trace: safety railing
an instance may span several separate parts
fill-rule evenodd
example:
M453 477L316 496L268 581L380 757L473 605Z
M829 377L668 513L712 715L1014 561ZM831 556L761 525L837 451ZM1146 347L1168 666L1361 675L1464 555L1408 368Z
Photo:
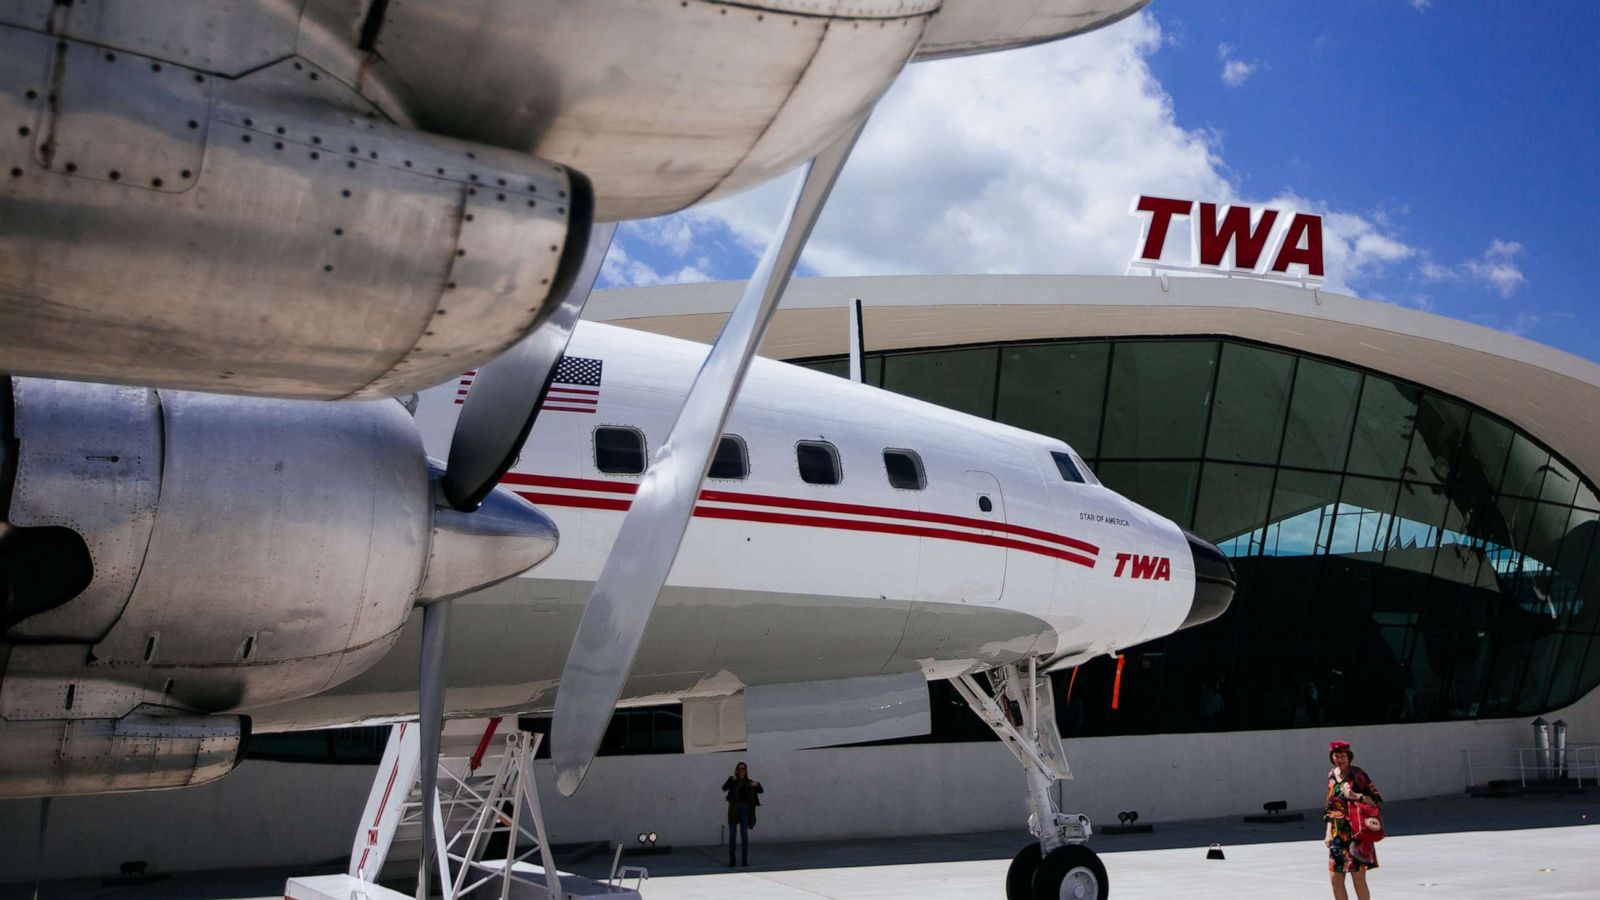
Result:
M1468 789L1483 783L1480 778L1504 781L1516 780L1523 788L1532 782L1572 779L1580 789L1587 780L1600 787L1600 744L1567 745L1564 749L1528 747L1465 749Z

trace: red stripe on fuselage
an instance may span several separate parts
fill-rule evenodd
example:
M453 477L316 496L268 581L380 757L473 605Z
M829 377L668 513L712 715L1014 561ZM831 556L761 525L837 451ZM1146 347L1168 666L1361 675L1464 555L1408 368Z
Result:
M1098 546L1078 539L1018 525L947 514L798 498L716 490L702 490L700 500L755 506L768 506L799 510L892 518L997 531L1056 544L1093 556L1099 554ZM505 483L577 490L632 494L637 491L637 483L513 473L504 476Z

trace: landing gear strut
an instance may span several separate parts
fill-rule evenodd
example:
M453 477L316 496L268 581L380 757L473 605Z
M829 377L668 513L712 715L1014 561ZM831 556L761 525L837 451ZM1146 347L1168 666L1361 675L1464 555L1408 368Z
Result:
M994 695L984 691L973 675L957 676L951 684L1022 765L1028 782L1029 829L1038 841L1021 849L1013 860L1006 877L1006 900L1106 900L1110 894L1106 871L1096 854L1084 844L1093 833L1089 818L1081 814L1064 814L1057 810L1050 790L1057 781L1072 778L1057 728L1048 677L1040 674L1034 659L985 671Z

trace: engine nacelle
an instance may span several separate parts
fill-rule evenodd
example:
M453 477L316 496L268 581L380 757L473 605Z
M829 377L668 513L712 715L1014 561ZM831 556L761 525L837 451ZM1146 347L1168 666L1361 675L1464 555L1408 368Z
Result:
M0 631L12 646L0 685L0 757L21 724L73 720L118 721L144 704L200 715L218 715L314 694L361 672L390 649L414 605L463 593L521 573L555 550L556 527L545 515L504 491L494 491L477 514L437 507L435 480L406 409L394 400L328 405L16 378L0 396L0 459Z
M492 358L543 322L575 274L585 249L593 205L588 180L568 168L529 155L432 135L382 119L373 103L308 62L285 58L237 80L131 51L0 24L0 118L8 128L0 153L0 360L9 373L264 396L330 399L396 396L429 387Z
M146 705L118 719L44 720L6 724L0 731L0 797L22 797L130 791L193 786L214 780L231 772L242 758L249 734L249 719L237 716L199 716Z

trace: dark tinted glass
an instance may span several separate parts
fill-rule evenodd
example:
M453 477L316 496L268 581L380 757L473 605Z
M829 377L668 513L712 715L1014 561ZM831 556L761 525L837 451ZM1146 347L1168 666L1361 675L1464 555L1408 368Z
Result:
M1290 408L1290 424L1284 440L1282 465L1338 471L1343 468L1360 384L1360 373L1302 357L1298 362Z
M1414 389L1377 376L1367 375L1363 386L1347 468L1354 473L1394 478L1400 477L1407 461L1419 393Z
M1265 463L1276 462L1282 437L1294 359L1287 354L1236 344L1225 344L1222 349L1214 406L1211 416L1206 456L1213 459Z
M1198 463L1184 462L1103 462L1096 469L1104 485L1184 527L1190 526L1199 468Z
M747 478L749 473L749 467L746 447L742 438L735 435L723 435L719 443L708 474L712 478L737 480Z
M1086 480L1077 465L1069 454L1058 451L1052 451L1051 455L1063 479L1069 482L1081 483Z
M883 454L885 467L890 484L895 488L907 490L923 490L926 485L925 475L920 457L914 451L887 449Z
M1143 458L1182 458L1199 456L1203 443L1219 345L1211 341L1118 342L1113 348L1105 427L1100 454L1101 459Z
M1279 470L1266 526L1264 553L1270 555L1308 555L1326 550L1340 483L1338 474Z
M1275 472L1271 468L1208 462L1202 472L1193 529L1197 534L1215 543L1229 556L1242 556L1260 552L1261 528L1265 519Z
M997 348L975 349L892 355L886 359L884 388L963 412L988 418L993 416L996 368L999 352Z
M1447 478L1466 436L1468 411L1459 404L1432 393L1423 393L1418 405L1409 455L1404 477L1414 482L1441 483Z
M1007 347L1003 349L996 420L1064 440L1083 456L1092 457L1098 453L1100 422L1110 345L1105 343Z
M800 442L796 449L799 472L802 480L808 484L827 485L836 485L842 480L837 450L832 444L824 442Z
M1441 534L1447 501L1444 491L1440 486L1407 482L1400 485L1389 548L1384 559L1385 565L1421 573L1431 573Z
M594 429L595 463L599 471L610 474L639 474L643 472L646 464L645 443L643 433L637 429L626 427L605 426Z
M1539 498L1550 458L1548 452L1519 432L1513 439L1501 486L1501 493L1520 497Z

